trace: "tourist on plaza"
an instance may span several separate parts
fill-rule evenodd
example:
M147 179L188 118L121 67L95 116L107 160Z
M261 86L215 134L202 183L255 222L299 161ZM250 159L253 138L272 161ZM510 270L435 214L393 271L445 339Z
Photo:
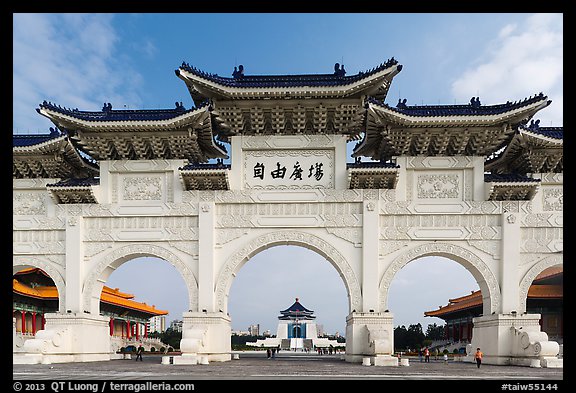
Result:
M446 352L443 356L444 362L446 364L448 364L448 355Z
M480 368L482 360L483 354L480 349L481 348L477 348L476 352L474 356L475 359L477 364L477 367Z
M272 350L272 358L275 359L276 351L276 347L273 347Z
M429 363L430 361L430 352L427 346L424 350L425 362Z
M418 353L419 361L422 362L423 360L423 351L420 349Z
M135 360L138 361L139 358L141 362L142 360L143 362L142 355L143 351L144 353L144 349L142 345L140 345L137 350L136 355L137 355Z
M270 348L267 348L266 353L267 351L267 358L269 359L271 356L271 352Z

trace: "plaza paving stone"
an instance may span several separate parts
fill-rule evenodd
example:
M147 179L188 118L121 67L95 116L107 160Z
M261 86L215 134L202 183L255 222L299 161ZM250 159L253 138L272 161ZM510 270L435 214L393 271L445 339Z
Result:
M95 362L23 365L13 365L13 381L36 380L97 380L120 381L231 380L263 380L278 379L293 380L297 379L316 380L384 380L471 381L485 380L541 383L547 381L564 381L563 368L538 368L518 366L504 366L483 364L478 370L476 365L468 362L450 361L447 365L441 360L432 359L429 363L419 362L417 358L411 358L409 366L390 367L366 366L361 363L352 363L343 361L339 355L300 354L286 351L278 354L275 359L267 359L265 352L239 352L239 358L226 362L212 362L208 364L184 365L161 364L161 355L145 354L142 362L132 359Z

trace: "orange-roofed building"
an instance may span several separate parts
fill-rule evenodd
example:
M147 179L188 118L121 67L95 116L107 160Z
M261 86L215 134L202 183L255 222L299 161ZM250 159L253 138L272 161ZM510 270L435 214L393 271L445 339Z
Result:
M33 337L40 330L44 329L45 321L44 314L58 312L59 303L58 292L53 280L42 270L38 268L29 268L17 272L13 278L13 315L16 321L16 334ZM167 315L168 311L158 309L153 305L149 305L135 300L134 295L121 292L118 288L112 289L104 285L100 300L100 314L110 317L110 336L122 339L125 344L134 341L141 341L148 338L150 318Z
M563 340L563 266L554 266L543 271L534 280L528 291L526 306L527 313L541 315L540 324L541 330L547 333L550 340L556 341L561 344ZM460 342L471 342L473 327L473 318L482 315L483 304L481 291L478 290L457 298L450 299L448 304L440 307L436 310L424 312L425 316L442 318L445 322L445 339L453 343Z

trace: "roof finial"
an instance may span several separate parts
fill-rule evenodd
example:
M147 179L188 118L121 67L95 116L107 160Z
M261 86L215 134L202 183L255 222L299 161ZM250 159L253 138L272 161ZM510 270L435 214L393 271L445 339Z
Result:
M295 299L297 303L299 300L299 298L297 297Z

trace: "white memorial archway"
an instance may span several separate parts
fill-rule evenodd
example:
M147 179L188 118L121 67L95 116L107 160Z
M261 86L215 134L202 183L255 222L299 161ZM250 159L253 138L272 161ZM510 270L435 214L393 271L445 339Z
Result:
M251 76L236 72L232 78L205 73L183 62L176 73L190 91L195 107L158 110L115 110L108 102L97 112L79 111L44 102L37 111L55 124L50 134L13 137L13 266L39 266L54 279L60 294L60 311L48 317L45 331L25 344L27 352L13 357L15 363L109 360L108 319L99 313L99 294L110 273L124 262L138 256L156 256L173 265L182 276L188 289L189 311L183 314L182 356L173 359L175 364L196 364L201 357L210 361L230 361L230 319L227 313L227 298L235 274L250 257L269 247L289 243L310 249L325 257L341 275L349 297L346 337L346 361L363 362L368 356L373 365L397 365L393 342L393 315L387 308L388 287L398 270L416 258L431 255L445 256L464 266L477 280L484 299L483 315L474 320L473 346L482 346L486 363L532 365L535 360L548 367L558 366L557 343L549 342L538 326L539 314L525 314L526 293L534 277L548 266L562 264L563 192L563 128L527 123L550 102L542 93L523 100L497 105L481 105L476 97L467 105L408 106L405 101L393 107L384 102L393 77L403 68L392 58L372 70L347 77L340 68L332 74L285 76ZM357 159L348 163L347 144L358 141L351 154Z

